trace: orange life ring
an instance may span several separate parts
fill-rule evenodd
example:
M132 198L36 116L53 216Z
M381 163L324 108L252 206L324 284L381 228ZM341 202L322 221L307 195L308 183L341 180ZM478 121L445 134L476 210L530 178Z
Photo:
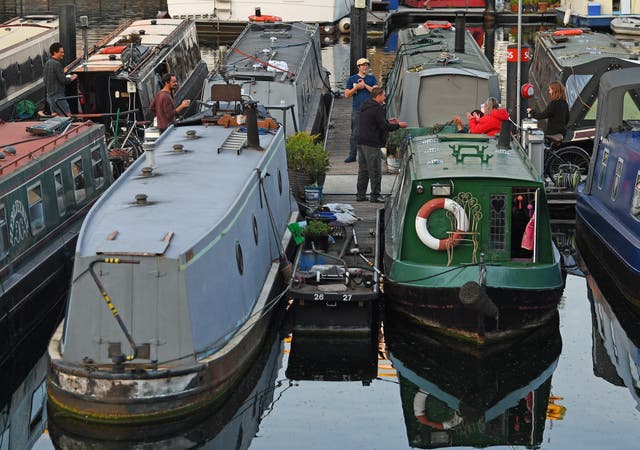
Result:
M282 18L278 16L272 15L259 15L261 16L254 15L250 15L249 17L249 21L256 22L278 22L282 21Z
M448 430L456 427L464 421L457 411L453 410L453 417L447 421L439 422L431 420L427 415L426 408L426 400L430 394L420 389L415 395L413 404L414 414L419 423L426 425L439 430Z
M469 228L469 221L463 207L453 200L448 198L435 198L423 204L416 215L415 224L415 230L421 242L428 247L434 250L442 251L457 245L462 238L462 233L467 232ZM434 210L445 209L452 213L456 219L456 230L451 236L446 239L438 239L431 235L428 230L428 218Z
M102 54L119 54L123 52L127 47L126 45L120 45L118 46L111 46L100 49L99 53Z
M557 30L552 33L553 36L564 36L579 35L583 34L583 33L582 29L574 28L568 28L566 29L561 29Z
M429 29L449 29L453 26L450 22L446 21L428 21L424 22L423 26Z

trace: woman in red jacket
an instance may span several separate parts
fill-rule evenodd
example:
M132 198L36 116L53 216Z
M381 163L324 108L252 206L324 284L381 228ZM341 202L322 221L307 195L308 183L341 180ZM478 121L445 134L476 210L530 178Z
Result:
M499 108L498 100L490 96L483 105L484 107L484 115L481 117L473 116L469 113L467 113L469 121L469 132L471 133L486 134L490 136L494 136L500 132L503 121L509 119L507 109Z

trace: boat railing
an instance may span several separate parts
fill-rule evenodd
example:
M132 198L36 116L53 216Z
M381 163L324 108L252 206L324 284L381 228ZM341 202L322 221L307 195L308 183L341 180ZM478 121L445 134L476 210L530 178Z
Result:
M0 175L4 174L5 170L17 167L21 161L30 160L38 155L46 152L48 148L54 148L58 145L60 141L67 140L78 133L83 129L94 124L90 122L84 122L82 123L76 124L53 139L34 149L29 152L14 159L9 160L0 164Z
M447 265L450 266L453 261L454 251L457 246L462 245L472 246L471 263L478 264L477 254L479 245L478 239L479 235L478 227L483 216L482 209L478 198L474 196L469 192L460 192L452 199L463 208L468 222L468 230L459 230L456 216L448 210L447 215L451 223L451 228L456 231L448 231L447 260Z

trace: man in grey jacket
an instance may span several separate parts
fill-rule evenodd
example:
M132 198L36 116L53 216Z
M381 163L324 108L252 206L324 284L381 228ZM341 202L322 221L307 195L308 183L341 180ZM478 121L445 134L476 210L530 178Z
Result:
M407 122L400 122L395 118L387 120L383 104L386 98L386 94L383 88L376 87L371 90L371 98L365 101L361 107L358 140L358 154L357 201L365 201L367 186L370 181L371 187L370 201L374 203L382 203L383 201L380 196L381 190L381 147L385 147L387 132L407 127Z
M52 113L70 115L70 108L66 99L60 100L66 96L65 90L65 86L70 84L77 79L77 74L65 75L62 63L64 56L64 49L60 43L56 42L49 47L50 57L45 64L44 69L44 81L46 93L46 99Z

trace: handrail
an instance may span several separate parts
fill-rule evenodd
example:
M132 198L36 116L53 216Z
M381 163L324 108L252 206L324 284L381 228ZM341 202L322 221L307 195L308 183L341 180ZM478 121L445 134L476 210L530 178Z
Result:
M38 153L44 153L47 146L52 145L55 147L61 139L67 139L71 137L70 134L75 132L77 135L82 127L92 126L93 122L83 122L79 124L75 124L75 126L64 133L56 136L53 140L47 141L46 143L24 155L22 155L10 161L6 161L6 164L0 163L0 175L4 174L4 171L12 166L17 167L19 162L26 159L31 159ZM43 138L50 137L48 136L43 136Z

